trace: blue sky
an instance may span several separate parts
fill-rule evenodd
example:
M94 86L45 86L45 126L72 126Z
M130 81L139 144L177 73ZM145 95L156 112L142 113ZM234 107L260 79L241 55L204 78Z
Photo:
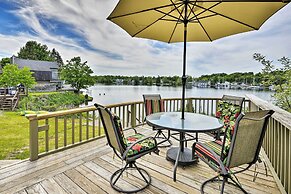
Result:
M183 43L168 44L155 41L130 37L127 33L114 24L105 19L117 4L117 0L1 0L0 5L0 58L16 55L20 48L29 40L34 40L47 45L50 49L55 48L59 51L65 61L74 57L79 56L90 65L96 75L112 74L117 75L143 75L147 76L168 75L182 75L182 55ZM211 42L200 43L196 42L188 43L187 52L187 74L193 76L199 76L203 74L219 73L246 72L250 71L259 72L263 67L252 59L252 54L256 52L262 53L274 61L283 56L291 57L291 5L287 5L264 24L259 31L253 31L224 38Z

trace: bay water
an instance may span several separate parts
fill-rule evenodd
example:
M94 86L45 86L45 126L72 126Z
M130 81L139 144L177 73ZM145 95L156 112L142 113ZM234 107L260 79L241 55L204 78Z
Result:
M120 103L138 101L143 101L142 94L160 94L162 98L181 98L182 94L182 87L154 86L143 86L121 85L96 85L89 88L86 92L88 95L93 97L93 101L87 105L93 105L95 102L100 104L105 105ZM274 92L268 91L241 90L224 89L204 88L200 88L194 87L190 89L186 89L186 97L221 97L225 94L230 95L240 96L244 96L247 94L252 94L264 100L271 102L273 101L272 94L273 96Z

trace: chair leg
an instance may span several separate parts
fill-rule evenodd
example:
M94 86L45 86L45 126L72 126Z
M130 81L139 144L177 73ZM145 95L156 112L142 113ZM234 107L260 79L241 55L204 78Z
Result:
M126 165L122 168L114 172L110 179L110 183L112 188L117 191L123 193L135 193L141 191L150 185L151 181L151 178L147 171L144 170L144 169L137 167L134 160L134 162L126 163ZM140 188L135 189L131 190L125 190L116 185L116 184L126 169L131 169L135 170L140 174L142 178L145 183L145 185Z
M230 176L230 179L234 182L236 186L240 188L240 190L244 192L246 194L247 194L247 191L236 181Z
M228 178L225 176L223 178L222 187L221 185L221 190L220 194L223 194L225 183L226 183Z
M202 183L200 190L201 193L204 194L204 188L207 183L212 182L220 182L222 181L221 189L220 194L223 194L225 186L226 183L231 184L237 187L242 191L243 191L243 193L247 194L247 191L244 189L242 187L238 182L233 179L231 175L227 174L229 175L218 175L210 179L209 179ZM223 178L223 180L219 179L220 176L224 177ZM230 178L232 182L228 182L228 178Z
M218 175L214 177L210 179L209 179L202 183L200 190L201 193L204 194L204 188L207 183L215 181L220 175Z
M172 143L170 139L170 133L168 130L168 136L165 135L162 130L158 129L157 128L157 132L154 137L157 139L161 139L162 140L157 143L158 147L169 147L173 144ZM165 145L161 145L164 143L167 142L167 144Z

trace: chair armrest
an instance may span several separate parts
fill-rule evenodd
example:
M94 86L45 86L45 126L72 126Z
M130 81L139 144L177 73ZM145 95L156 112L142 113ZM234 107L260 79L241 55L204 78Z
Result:
M212 154L215 159L216 159L220 167L220 170L221 168L223 174L227 174L227 171L223 163L220 158L221 157L217 155L212 149L205 145L199 142L195 143L198 144Z
M155 138L153 137L145 137L143 138L138 140L133 143L128 147L127 148L123 154L122 159L122 160L126 160L125 159L128 153L132 148L132 147L141 142L148 139L153 139L155 143L156 146L157 144L157 142ZM157 146L156 147L157 149Z

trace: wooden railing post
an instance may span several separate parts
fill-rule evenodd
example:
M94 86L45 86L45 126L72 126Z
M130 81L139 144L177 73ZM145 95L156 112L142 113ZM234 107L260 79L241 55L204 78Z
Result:
M28 117L30 125L30 130L29 128L30 134L30 142L29 146L30 150L30 160L33 161L38 159L38 124L37 115L35 114L33 115L29 115Z
M136 104L131 104L131 127L136 127Z

